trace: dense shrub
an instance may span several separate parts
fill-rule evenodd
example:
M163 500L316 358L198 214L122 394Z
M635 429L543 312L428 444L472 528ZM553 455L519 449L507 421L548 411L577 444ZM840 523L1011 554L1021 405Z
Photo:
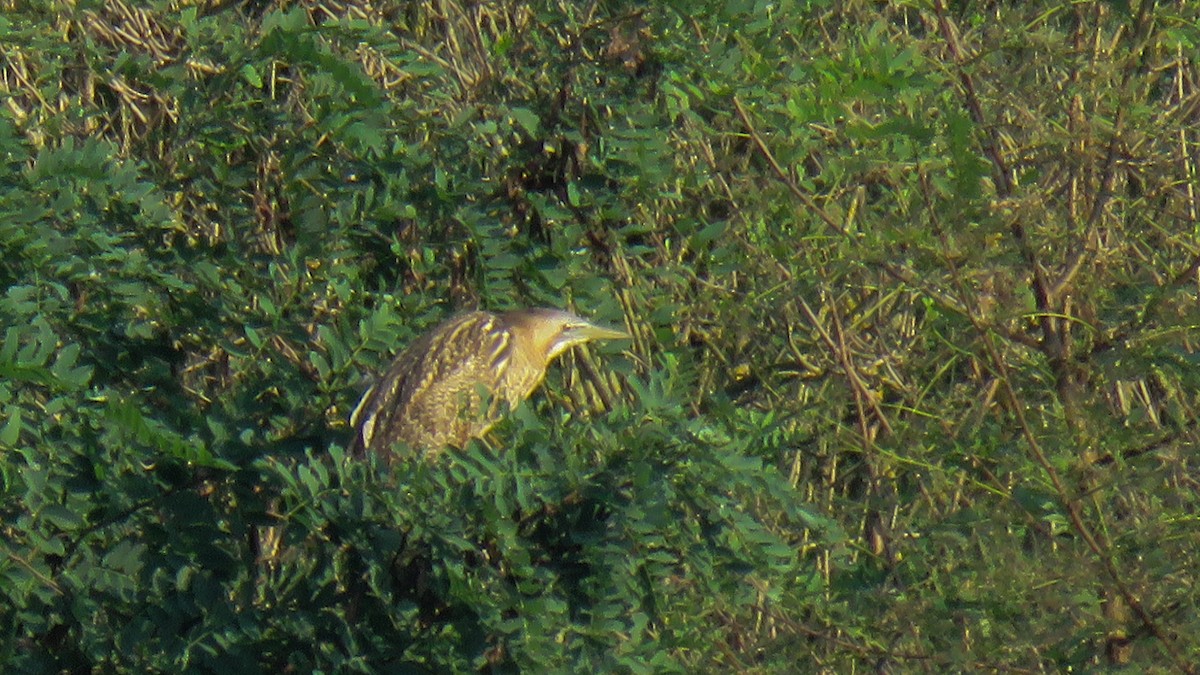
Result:
M1196 582L1198 393L1196 28L1200 10L1185 3L985 3L729 2L663 3L76 2L0 3L0 282L1 659L11 671L741 671L1189 669L1200 651ZM350 461L346 417L372 374L414 336L460 307L561 306L632 329L633 341L571 354L538 395L484 441L436 462Z

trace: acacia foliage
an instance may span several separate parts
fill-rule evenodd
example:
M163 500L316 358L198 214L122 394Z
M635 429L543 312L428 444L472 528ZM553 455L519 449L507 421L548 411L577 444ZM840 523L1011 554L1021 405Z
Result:
M1196 659L1197 424L1196 8L1183 3L687 2L646 7L622 3L107 3L0 3L0 162L0 326L0 433L4 556L0 560L0 657L18 670L618 670L1084 669L1098 664L1187 669ZM492 440L440 461L388 467L345 459L346 416L370 373L415 334L460 306L569 305L632 330L633 342L575 356Z

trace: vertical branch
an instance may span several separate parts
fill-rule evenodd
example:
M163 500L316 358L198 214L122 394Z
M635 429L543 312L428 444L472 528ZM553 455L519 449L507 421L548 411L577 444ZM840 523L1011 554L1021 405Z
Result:
M978 320L976 312L968 312L967 317L981 341L988 359L993 365L1001 395L1014 418L1020 433L1030 450L1031 455L1049 481L1072 527L1099 562L1111 584L1103 589L1108 598L1106 608L1128 608L1149 633L1157 639L1174 664L1183 672L1194 673L1173 644L1171 636L1158 623L1125 581L1113 558L1111 548L1102 533L1098 532L1086 521L1083 509L1041 444L1024 412L1025 408L1012 383L1012 377L1005 360L990 331ZM956 265L952 261L949 266L951 283L964 306L970 307L970 294ZM931 191L922 171L921 182L928 207ZM941 226L936 226L945 249L949 250Z
M1032 277L1031 286L1037 310L1037 318L1042 337L1040 348L1047 358L1055 378L1057 391L1069 426L1078 436L1085 428L1080 415L1078 383L1071 366L1070 345L1056 317L1061 314L1045 269L1039 260L1024 222L1019 214L1014 214L1009 223L1009 230L1016 247ZM964 97L964 105L981 134L982 151L992 166L992 176L998 199L1005 200L1013 198L1015 191L1012 173L1002 153L996 129L988 123L973 79L964 66L966 60L956 29L947 15L943 0L935 0L934 9L939 30L955 66Z

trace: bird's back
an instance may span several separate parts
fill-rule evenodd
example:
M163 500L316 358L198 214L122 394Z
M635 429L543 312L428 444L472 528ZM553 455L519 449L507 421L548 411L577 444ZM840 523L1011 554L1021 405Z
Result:
M416 449L434 450L449 446L462 447L472 438L485 434L499 415L498 401L489 402L485 411L481 391L493 392L508 370L512 354L512 334L499 317L491 313L475 311L457 315L421 337L398 356L385 375L363 398L350 423L359 431L354 443L359 449L387 451L398 441ZM507 403L515 406L519 399Z

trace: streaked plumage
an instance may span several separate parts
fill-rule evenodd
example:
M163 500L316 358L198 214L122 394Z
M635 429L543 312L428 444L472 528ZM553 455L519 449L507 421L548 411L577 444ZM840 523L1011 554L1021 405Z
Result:
M448 446L463 447L470 439L482 436L497 422L506 407L513 408L532 393L543 380L549 363L569 347L596 339L627 338L624 332L597 326L569 312L553 309L526 309L496 314L480 311L461 313L424 334L398 355L382 379L364 395L350 420L356 431L354 449L390 453L398 442L420 451L437 451Z

